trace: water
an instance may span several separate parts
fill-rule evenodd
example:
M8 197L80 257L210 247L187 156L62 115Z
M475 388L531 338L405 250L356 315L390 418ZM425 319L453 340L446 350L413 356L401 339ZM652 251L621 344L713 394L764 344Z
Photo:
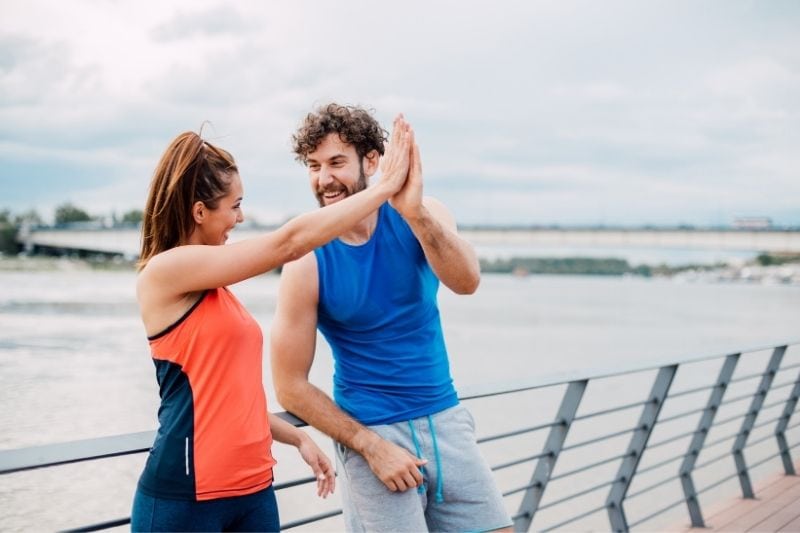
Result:
M486 275L476 295L456 296L443 288L440 298L454 379L459 388L587 368L611 368L672 357L724 353L734 348L797 340L800 321L800 287L694 283L628 278L530 276L522 278ZM134 300L134 272L72 269L49 272L0 272L0 448L5 449L155 429L158 397L154 371ZM0 526L3 530L60 529L128 515L135 483L144 461L144 454L3 476L0 480ZM266 331L270 327L279 277L267 274L232 287ZM278 480L306 474L292 450L276 446ZM330 390L330 354L321 339L311 379L324 390ZM489 407L475 407L481 435L502 425ZM295 501L306 496L279 495L283 515L290 520ZM271 409L279 409L272 392L269 364L265 354L265 381ZM325 503L323 509L336 506L336 499ZM319 438L328 451L327 439Z

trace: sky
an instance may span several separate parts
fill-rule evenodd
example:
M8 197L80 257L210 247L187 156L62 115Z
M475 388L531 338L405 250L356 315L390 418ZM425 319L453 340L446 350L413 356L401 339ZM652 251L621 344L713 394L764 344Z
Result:
M769 217L776 226L800 226L800 6L795 0L751 1L437 1L371 2L163 0L153 4L127 0L2 0L0 25L0 207L19 212L35 208L47 221L56 206L69 201L97 216L142 209L152 171L168 143L180 132L202 128L204 138L234 153L245 187L244 216L270 224L316 207L304 167L294 160L289 139L306 113L329 101L368 107L385 126L401 111L413 125L423 158L425 193L445 202L460 224L585 225L728 225L740 217Z

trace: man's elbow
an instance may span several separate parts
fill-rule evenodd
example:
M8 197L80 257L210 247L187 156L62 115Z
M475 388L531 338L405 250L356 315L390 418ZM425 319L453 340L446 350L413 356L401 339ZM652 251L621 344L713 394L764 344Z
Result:
M288 380L278 379L273 379L276 398L281 405L288 411L294 411L297 406L297 399L296 394L293 394L294 387L292 387Z
M480 283L480 273L477 271L460 279L458 283L452 289L456 294L463 295L470 295L476 292Z

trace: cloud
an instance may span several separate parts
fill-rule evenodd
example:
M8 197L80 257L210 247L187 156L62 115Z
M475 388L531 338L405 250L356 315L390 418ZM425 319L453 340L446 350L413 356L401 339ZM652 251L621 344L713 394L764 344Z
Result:
M168 142L178 133L211 122L204 135L233 152L243 170L247 206L262 217L281 217L315 207L302 168L293 161L288 139L304 114L316 105L331 101L369 106L385 125L401 110L413 121L425 163L426 192L439 196L464 223L497 222L643 221L726 223L739 211L774 217L778 223L800 224L793 199L800 197L796 149L800 135L800 42L800 8L791 3L713 2L709 4L618 1L590 4L554 2L407 2L400 5L378 5L365 1L225 4L215 0L169 0L148 11L132 1L75 0L67 5L36 0L11 0L0 25L0 154L14 168L14 198L34 197L43 205L52 205L72 190L93 202L92 210L135 208L145 200L136 196Z
M191 38L204 38L233 35L257 30L258 26L254 21L245 19L233 6L218 5L197 11L185 11L181 9L168 20L158 25L150 31L150 35L157 41L166 42Z

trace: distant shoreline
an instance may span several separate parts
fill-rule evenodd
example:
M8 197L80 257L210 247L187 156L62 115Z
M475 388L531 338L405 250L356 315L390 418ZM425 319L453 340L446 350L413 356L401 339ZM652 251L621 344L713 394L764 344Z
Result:
M531 275L559 275L658 278L673 278L679 281L741 282L800 285L800 255L762 254L754 261L739 263L690 264L674 266L663 264L653 265L647 264L631 265L628 260L610 257L605 258L587 257L518 257L495 259L480 259L482 274L502 274L523 277ZM39 255L20 255L14 256L0 255L0 272L27 271L70 271L87 270L110 271L135 271L136 262L118 257L77 258L64 256L59 257Z

